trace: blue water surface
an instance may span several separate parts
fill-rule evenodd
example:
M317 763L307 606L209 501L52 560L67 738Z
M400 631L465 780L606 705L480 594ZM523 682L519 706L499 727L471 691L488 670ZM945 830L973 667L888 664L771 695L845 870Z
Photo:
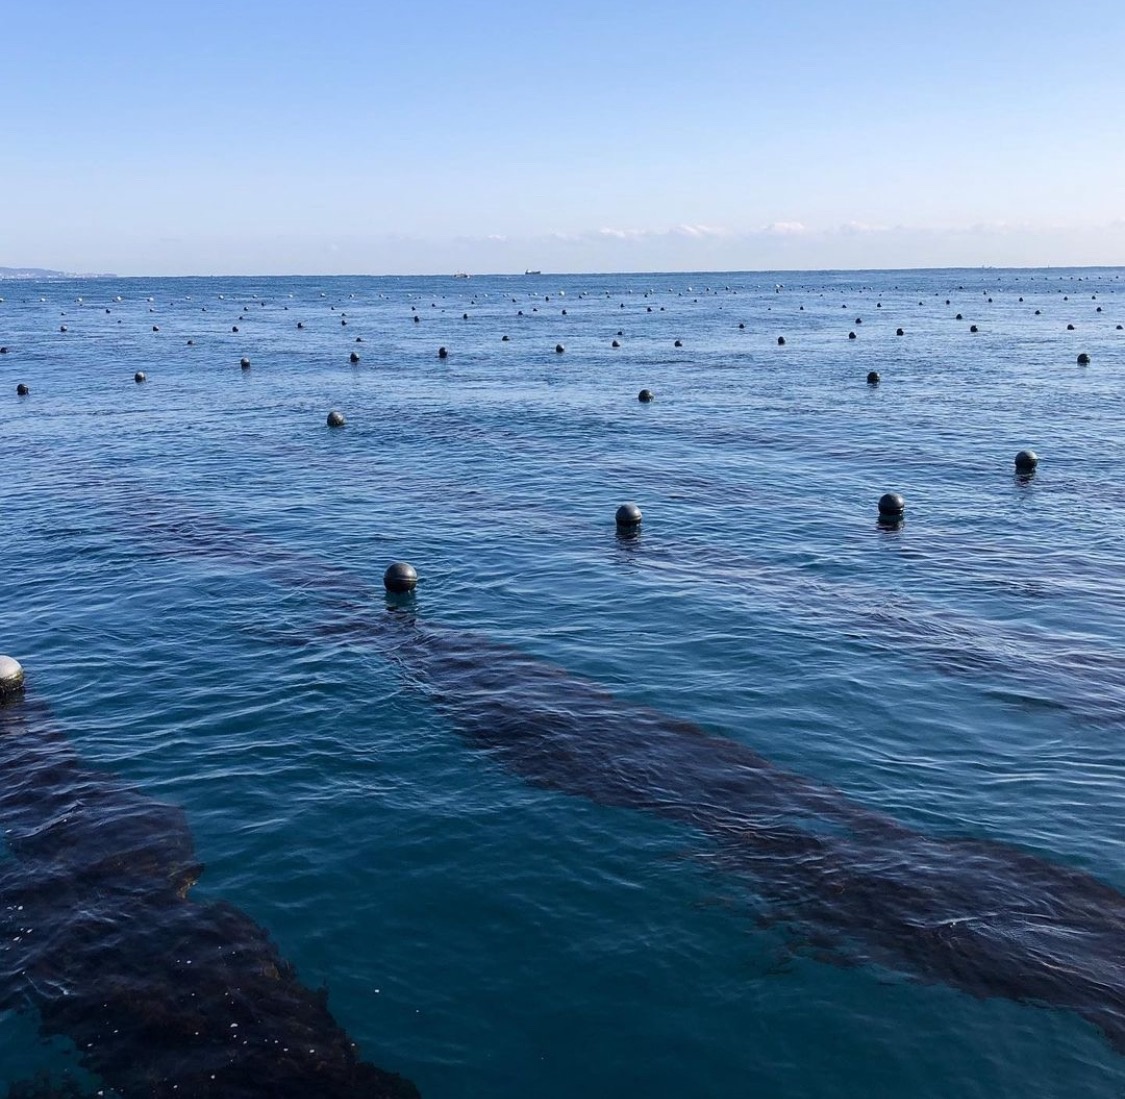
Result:
M231 902L264 927L372 1062L410 1077L428 1099L607 1097L1115 1097L1125 1095L1125 1055L1082 1013L1019 995L983 995L810 921L779 903L776 866L753 837L763 810L721 785L700 787L698 823L659 801L683 767L663 746L634 778L646 805L602 795L614 762L582 750L601 724L582 707L666 714L840 794L840 804L899 822L912 835L1005 844L1125 891L1125 589L1120 560L1125 528L1125 303L1119 269L398 278L103 279L0 283L0 460L5 487L0 647L25 665L28 689L84 760L185 811L204 870L191 895ZM35 1011L0 994L0 1077L10 1084L48 1066L81 1068L81 1049L37 1036ZM556 782L475 735L483 711L494 729L552 733L551 708L573 736ZM409 559L422 577L412 600L387 603L382 570ZM886 490L905 495L905 523L880 527L875 504ZM637 537L618 536L613 513L627 499L645 511ZM779 826L831 834L834 822L796 808ZM420 657L397 624L413 613L436 647ZM1016 477L1012 457L1030 446L1042 459L1033 478ZM464 675L444 671L447 650L470 654Z

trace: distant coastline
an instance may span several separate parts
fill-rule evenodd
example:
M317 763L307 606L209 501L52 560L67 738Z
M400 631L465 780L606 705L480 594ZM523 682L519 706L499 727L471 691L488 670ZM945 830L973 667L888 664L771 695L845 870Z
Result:
M113 273L78 273L31 267L0 267L0 280L39 280L117 278Z

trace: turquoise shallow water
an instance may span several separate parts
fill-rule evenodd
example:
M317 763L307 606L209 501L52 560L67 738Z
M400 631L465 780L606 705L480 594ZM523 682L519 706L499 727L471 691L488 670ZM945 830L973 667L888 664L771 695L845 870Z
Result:
M1113 916L1125 883L1125 592L1119 556L1125 530L1122 271L1069 270L417 278L99 280L0 284L0 446L6 483L0 643L29 673L17 737L49 726L87 768L114 773L125 788L181 809L203 869L191 898L233 905L266 931L371 1062L409 1077L429 1099L535 1096L1122 1096L1125 936L1070 926L1060 896ZM47 1041L13 947L1 959L0 1076L10 1083L49 1067L98 1088L77 1024ZM381 572L402 557L423 577L413 600L387 605ZM986 957L942 945L961 920L987 932ZM875 502L888 489L907 497L906 523L880 529ZM625 499L645 509L640 537L617 538L612 515ZM1042 458L1032 479L1015 478L1012 457L1028 445ZM1082 966L1043 942L1051 928L1073 936ZM24 874L17 845L2 862L13 883ZM1041 965L1058 977L1046 992L1030 978ZM331 407L347 415L345 430L324 426ZM32 935L53 933L48 905ZM996 915L1011 902L1027 926Z

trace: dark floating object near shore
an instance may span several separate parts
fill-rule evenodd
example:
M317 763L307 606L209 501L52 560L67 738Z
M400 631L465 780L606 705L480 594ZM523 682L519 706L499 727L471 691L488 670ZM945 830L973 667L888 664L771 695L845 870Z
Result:
M956 314L955 319L959 321L964 319L963 318L963 314L960 313Z
M1041 310L1037 309L1036 308L1034 316L1035 315L1037 316L1041 315Z
M896 329L896 336L904 336L904 330L900 327Z
M611 348L616 349L620 348L620 344L618 340L614 339L611 344Z
M860 317L856 317L855 320L855 324L859 325L862 324L862 318Z
M233 325L231 329L232 334L233 333L238 333L239 331L237 325Z
M501 337L501 342L509 342L510 338L509 336L505 334Z
M146 380L146 373L139 371L134 374L134 381L139 384L140 383L144 383Z
M857 339L857 334L853 331L849 331L848 336L848 340L853 340Z
M784 346L786 342L784 335L777 338L777 346Z
M240 361L240 365L243 370L249 369L251 365L251 360L247 357L242 357Z
M556 344L555 351L557 354L561 354L565 352L565 347L560 343Z
M1029 449L1025 449L1016 454L1014 461L1016 472L1022 474L1028 474L1032 472L1036 469L1039 459L1035 452Z
M1068 331L1074 331L1075 327L1072 323L1068 323L1066 327L1067 332Z
M155 333L160 331L159 326L153 325L151 330Z
M335 428L346 426L346 419L338 410L333 410L328 413L326 421L328 427Z
M740 322L738 326L740 330L744 330L745 328L745 324L744 322Z
M439 348L437 354L439 359L446 359L448 356L448 350L443 346Z
M1090 361L1090 357L1088 353L1080 353L1077 357L1077 365L1089 365Z
M881 518L888 519L901 519L905 511L905 501L902 495L894 492L888 492L881 497L878 503L878 511Z
M638 400L643 403L648 403L654 400L654 395L651 390L645 388L640 391L638 395Z
M6 346L0 346L0 354L8 354L10 349Z
M643 517L642 511L636 503L628 502L621 505L615 513L615 521L618 528L629 530L635 529L642 523Z
M304 326L303 322L297 322L296 327L299 330L303 330L305 326Z
M18 383L16 389L17 395L22 396L29 395L29 387L24 383Z
M194 346L194 342L196 342L192 339L188 339L187 342L187 346Z
M16 693L23 687L25 678L24 671L19 662L9 655L0 655L0 699Z
M976 324L970 326L970 333L978 333L979 330Z
M60 333L65 333L69 330L68 329L66 325L61 325L59 329Z
M677 339L674 343L674 348L682 348L683 346L682 341Z
M349 360L352 364L356 364L360 361L360 357L358 353L354 351L352 351L349 356Z
M463 319L468 321L469 317L469 316L467 312L463 314Z
M391 564L385 571L383 579L385 589L389 592L398 594L410 592L415 589L418 579L416 570L410 563L399 561Z
M420 317L416 314L415 314L412 319L415 324L420 323Z
M866 377L866 381L868 385L877 385L881 382L881 377L879 373L875 371L869 371Z

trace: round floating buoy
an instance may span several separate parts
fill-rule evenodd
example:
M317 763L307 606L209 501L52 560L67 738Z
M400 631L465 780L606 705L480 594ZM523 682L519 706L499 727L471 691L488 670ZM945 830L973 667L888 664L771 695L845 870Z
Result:
M29 395L29 387L24 383L18 383L16 389L17 395L22 396Z
M236 325L231 327L231 332L234 333L238 333L239 329Z
M297 322L296 327L299 330L303 330L304 326L303 322Z
M651 390L645 388L640 391L638 395L638 400L643 403L649 403L654 399L654 395Z
M872 386L880 384L881 378L879 373L875 371L870 371L866 377L867 384Z
M860 325L858 324L862 324L862 318L856 316L855 320L855 324Z
M1080 353L1077 357L1077 365L1088 365L1090 362L1090 358L1089 354L1085 353Z
M1026 474L1034 471L1038 463L1038 457L1033 450L1026 449L1020 451L1015 457L1014 462L1017 473Z
M746 325L742 322L740 322L738 326L740 330L744 330Z
M146 381L146 374L143 372L137 371L134 376L134 381L139 384Z
M777 346L784 346L786 342L784 336L779 336L777 339Z
M469 317L469 316L467 312L463 314L463 319L468 321Z
M878 511L881 518L894 520L899 519L903 516L905 509L905 499L898 493L889 492L880 497L878 504Z
M341 326L346 326L347 322L346 318L341 318Z
M59 329L60 333L66 333L68 330L66 325L61 325Z
M565 350L564 346L560 343L561 344L556 344L555 351L558 354L562 354Z
M159 332L160 330L158 326L154 325L152 327L152 331L155 332Z
M956 314L955 319L959 321L964 319L963 318L963 314L960 313Z
M360 361L360 357L358 353L354 351L352 351L349 356L349 360L352 364L356 364Z
M625 529L633 529L640 525L643 518L642 511L636 503L628 502L621 505L616 511L615 520L617 527Z
M416 314L415 314L412 319L414 323L420 323L420 317Z
M904 330L900 327L896 329L896 336L900 337L904 335Z
M410 564L406 562L394 562L386 569L383 577L385 589L389 592L396 593L404 593L412 591L416 586L418 579L416 569Z
M9 353L9 348L6 346L0 346L0 354L5 354Z
M339 411L333 410L328 413L326 421L327 426L334 428L342 427L346 425L346 419Z
M1120 331L1124 329L1122 324L1116 324L1116 330ZM7 348L0 348L0 353L6 352Z
M1041 315L1041 310L1037 309L1035 311L1035 315L1037 316Z
M970 333L978 333L979 330L977 325L970 325Z
M674 343L674 347L677 348L682 348L683 344L682 345L682 341L677 339Z
M443 346L438 348L438 355L439 359L446 359L448 356L448 350Z
M22 666L12 657L5 655L0 655L0 696L12 694L20 690L24 683L24 672Z
M849 340L855 340L857 337L855 331L850 331L848 335Z
M251 360L247 357L242 357L240 361L240 365L241 369L245 370L250 368L251 364Z
M616 349L620 348L620 344L618 340L614 339L611 344L611 348Z
M502 342L509 342L510 338L507 334L501 337Z
M194 340L192 339L188 339L187 342L187 346L194 346Z
M1074 331L1075 329L1073 324L1068 323L1066 327L1067 332L1068 331Z

